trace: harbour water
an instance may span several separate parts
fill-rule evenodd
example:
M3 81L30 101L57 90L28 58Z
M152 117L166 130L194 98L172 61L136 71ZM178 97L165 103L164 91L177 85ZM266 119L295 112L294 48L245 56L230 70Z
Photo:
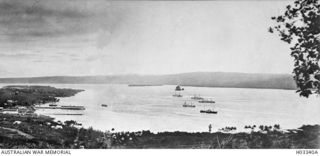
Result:
M74 97L60 98L58 105L77 105L84 106L87 110L61 110L57 109L47 110L37 110L37 113L51 116L61 121L70 120L75 120L81 123L86 127L92 126L95 129L105 131L113 128L117 131L132 131L149 130L154 132L165 131L178 131L199 132L208 131L208 125L212 124L212 131L228 126L234 126L241 130L246 125L270 125L279 124L283 128L297 128L305 124L320 124L320 97L313 96L307 99L301 97L293 90L257 89L231 88L183 87L186 89L180 92L184 97L173 97L175 86L168 85L160 86L143 86L129 87L128 85L110 84L45 84L59 88L85 89ZM208 104L200 103L190 98L195 94L200 95L205 98L209 98L215 100L215 104ZM206 114L200 113L200 110L214 108L219 114ZM182 107L184 101L194 104L196 108ZM102 107L101 104L107 104L109 107Z

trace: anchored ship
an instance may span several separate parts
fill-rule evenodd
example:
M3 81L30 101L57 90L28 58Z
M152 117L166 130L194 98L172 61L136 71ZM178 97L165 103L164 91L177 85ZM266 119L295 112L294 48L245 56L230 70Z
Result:
M200 113L204 113L213 114L217 114L219 112L212 110L214 109L208 109L206 110L200 110Z
M171 96L175 97L184 97L180 94L176 94L176 93Z
M36 109L57 109L72 110L85 110L85 107L83 106L75 106L69 105L71 106L58 106L60 107L56 106L42 107L33 107Z
M215 103L215 101L210 99L204 99L197 102L201 103Z
M61 106L60 109L74 110L85 110L85 107L81 106L75 106L69 105L71 106Z
M197 107L191 103L189 104L187 104L186 100L182 106L185 107Z
M196 100L204 100L204 98L199 95L197 96L198 95L193 95L195 96L191 97L191 99Z
M205 107L206 103L205 105L206 102L203 102L204 104L203 103L204 109L200 110L200 113L215 114L219 113L212 108L210 109L211 108L207 109ZM211 104L211 106L212 106L212 105Z

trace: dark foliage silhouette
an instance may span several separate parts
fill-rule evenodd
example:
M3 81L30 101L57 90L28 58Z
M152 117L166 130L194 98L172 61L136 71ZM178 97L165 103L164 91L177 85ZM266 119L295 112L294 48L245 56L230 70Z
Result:
M320 69L319 65L320 55L320 0L296 0L292 5L288 5L283 15L272 17L272 20L276 21L277 24L274 26L269 28L269 33L278 32L281 40L290 44L291 56L294 57L294 70L293 68L294 78L298 88L297 92L299 92L300 96L307 97L312 94L320 94Z

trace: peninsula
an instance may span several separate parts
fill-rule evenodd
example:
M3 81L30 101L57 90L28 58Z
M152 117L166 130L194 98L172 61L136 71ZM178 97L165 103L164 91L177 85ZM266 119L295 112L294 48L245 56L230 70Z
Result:
M0 89L0 107L7 108L9 108L17 106L31 106L43 104L51 102L57 102L59 101L58 97L68 97L72 96L84 90L74 89L60 89L48 86L40 86L32 85L34 86L22 85L9 85L11 86L6 86Z

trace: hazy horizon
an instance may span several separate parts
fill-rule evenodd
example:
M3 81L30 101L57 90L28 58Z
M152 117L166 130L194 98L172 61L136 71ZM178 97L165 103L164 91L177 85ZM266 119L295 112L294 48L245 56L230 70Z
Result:
M273 24L271 17L282 13L290 1L170 1L87 1L71 1L63 0L59 1L11 0L0 0L0 74L2 78L7 77L75 76L118 75L134 74L145 75L162 75L195 72L226 72L251 73L292 74L293 62L290 56L289 46L282 42L277 35L268 33L268 27Z
M232 72L214 71L196 71L192 72L193 71L189 72L174 73L166 74L145 74L133 73L115 74L94 75L52 75L34 76L25 76L7 77L1 77L0 75L0 79L13 78L29 78L46 77L91 77L108 76L161 76L174 75L189 74L212 73L216 73L233 74L242 74L259 75L264 75L262 74L269 75L292 75L292 73L255 73L237 72Z

